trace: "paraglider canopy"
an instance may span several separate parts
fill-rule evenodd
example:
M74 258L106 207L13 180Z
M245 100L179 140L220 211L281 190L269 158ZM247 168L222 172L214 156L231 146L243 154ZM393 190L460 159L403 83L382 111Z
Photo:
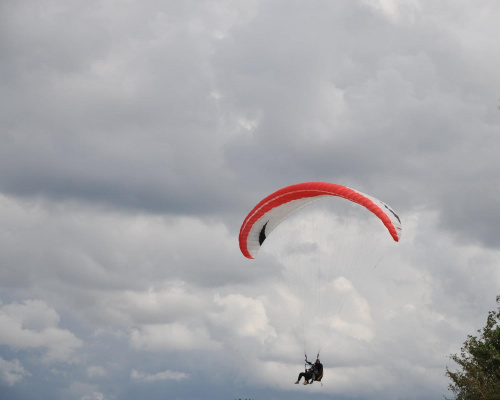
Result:
M375 198L345 186L323 182L306 182L285 187L271 194L258 203L245 219L240 229L239 240L240 249L244 256L251 259L255 258L261 246L269 234L283 221L288 217L305 206L327 196L341 197L352 202L357 203L369 210L380 219L396 242L400 240L402 228L400 218L387 204Z

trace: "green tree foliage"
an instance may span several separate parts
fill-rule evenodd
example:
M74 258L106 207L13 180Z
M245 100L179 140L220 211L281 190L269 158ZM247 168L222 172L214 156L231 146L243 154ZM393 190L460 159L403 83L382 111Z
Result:
M456 354L450 355L450 359L454 360L461 368L453 372L446 368L446 374L452 381L448 388L455 396L455 400L500 400L500 296L497 296L496 301L499 306L497 311L490 311L487 320L485 327L477 331L481 335L477 336L469 335L462 348L460 354Z

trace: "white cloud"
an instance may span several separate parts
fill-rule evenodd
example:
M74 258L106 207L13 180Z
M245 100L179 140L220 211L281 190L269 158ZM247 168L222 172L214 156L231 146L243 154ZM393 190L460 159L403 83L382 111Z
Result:
M133 348L150 351L163 351L186 350L199 350L203 349L216 350L222 348L222 344L213 340L205 327L189 327L180 323L174 323L170 324L166 324L146 325L131 331L130 342Z
M98 377L106 377L108 374L107 370L104 367L96 365L92 365L88 367L87 368L87 376L91 378Z
M211 315L212 322L222 326L225 330L233 332L242 337L254 337L263 341L270 337L275 337L276 333L269 323L265 308L261 300L247 297L237 294L232 294L225 296L215 295L213 302L222 308L222 310Z
M0 356L0 385L12 386L20 382L27 376L32 375L21 365L20 361L16 359L9 361L4 359Z
M81 397L81 400L105 400L106 398L104 394L100 392L93 392L89 394L87 394Z
M393 0L376 0L372 1L364 1L363 3L384 15L387 19L393 23L414 23L416 18L420 13L419 2L415 0L409 0L404 2L400 2Z
M180 381L189 378L188 374L181 372L168 370L152 374L148 374L140 372L135 369L133 369L131 373L131 379L135 380L148 383L152 382L168 380Z
M56 311L48 306L45 302L38 300L27 300L22 303L18 303L4 304L0 306L0 324L3 328L0 332L0 344L8 346L17 349L28 349L39 348L44 350L43 361L50 363L58 361L67 362L72 362L76 360L76 350L81 347L83 342L67 329L62 329L58 327L60 318Z

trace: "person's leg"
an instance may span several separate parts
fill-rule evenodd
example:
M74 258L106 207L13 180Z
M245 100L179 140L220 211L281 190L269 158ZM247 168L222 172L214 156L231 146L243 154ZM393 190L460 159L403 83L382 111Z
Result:
M296 382L294 383L298 384L302 378L303 377L305 377L305 373L301 372L298 376L298 378Z

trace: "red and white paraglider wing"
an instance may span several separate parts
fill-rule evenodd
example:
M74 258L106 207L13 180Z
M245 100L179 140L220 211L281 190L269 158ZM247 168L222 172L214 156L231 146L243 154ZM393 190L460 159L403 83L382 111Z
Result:
M401 234L401 223L396 213L387 205L379 200L344 186L325 182L307 182L289 186L279 190L268 196L256 205L252 211L246 217L240 229L239 241L240 249L246 258L254 258L267 236L283 221L288 217L305 206L326 196L337 196L362 205L375 214L384 224L395 241L399 241Z

